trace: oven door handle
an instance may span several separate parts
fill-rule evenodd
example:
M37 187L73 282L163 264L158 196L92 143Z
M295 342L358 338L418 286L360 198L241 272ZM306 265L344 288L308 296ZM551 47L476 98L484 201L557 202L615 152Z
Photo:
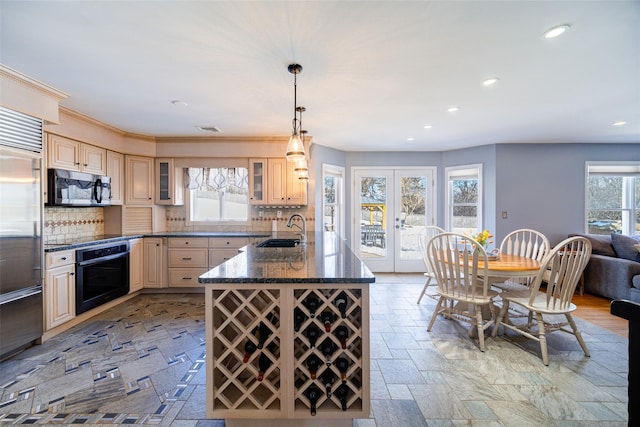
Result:
M78 262L77 265L80 266L86 266L113 260L118 259L124 257L128 257L129 253L130 252L123 252L125 253L120 253L106 256L89 260L85 261Z

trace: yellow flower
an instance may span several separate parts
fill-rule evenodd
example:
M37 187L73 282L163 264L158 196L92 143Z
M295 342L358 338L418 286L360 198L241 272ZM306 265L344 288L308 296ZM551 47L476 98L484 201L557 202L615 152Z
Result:
M490 231L485 229L485 230L479 232L475 235L471 235L470 237L477 241L479 244L485 247L490 243L493 243L493 241L488 239L494 238L493 237L493 235L489 232Z

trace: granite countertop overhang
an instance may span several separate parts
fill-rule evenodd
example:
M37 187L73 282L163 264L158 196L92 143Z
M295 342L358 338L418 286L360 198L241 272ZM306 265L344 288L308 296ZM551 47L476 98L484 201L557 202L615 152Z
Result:
M307 243L294 248L278 248L258 247L257 242L243 247L238 255L210 270L199 277L199 282L203 284L210 284L233 283L237 284L298 283L375 283L375 277L369 269L353 252L343 239L332 232L307 233ZM276 237L291 237L282 233L278 233Z

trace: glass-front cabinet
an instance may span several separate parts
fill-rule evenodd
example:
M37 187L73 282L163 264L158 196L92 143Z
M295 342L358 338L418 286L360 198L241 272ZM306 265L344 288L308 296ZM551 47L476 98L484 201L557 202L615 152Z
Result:
M182 179L182 174L180 170L175 168L173 159L165 158L158 158L156 161L156 173L157 181L155 199L155 204L166 205L183 205L184 203Z
M262 205L267 204L266 191L267 159L264 158L260 159L249 159L249 200L251 205Z

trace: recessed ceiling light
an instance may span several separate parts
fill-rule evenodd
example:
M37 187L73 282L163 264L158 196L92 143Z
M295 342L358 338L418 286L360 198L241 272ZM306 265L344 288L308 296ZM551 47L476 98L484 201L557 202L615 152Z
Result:
M188 103L184 101L178 100L172 100L171 102L174 106L183 107L187 107L188 105Z
M424 126L424 129L430 129L434 126L428 124Z
M617 121L612 124L614 126L622 126L627 124L627 122L625 121Z
M221 129L215 126L197 126L198 129L203 132L208 133L220 133L222 132Z
M554 27L548 30L544 33L544 37L548 39L557 37L561 35L571 28L569 24L563 24Z
M407 141L412 142L416 139L413 137L409 137L408 136Z
M485 86L491 86L497 83L499 79L500 78L494 77L493 78L489 78L483 81L482 84Z
M459 107L455 106L452 106L447 109L447 110L449 113L453 113L459 111Z

